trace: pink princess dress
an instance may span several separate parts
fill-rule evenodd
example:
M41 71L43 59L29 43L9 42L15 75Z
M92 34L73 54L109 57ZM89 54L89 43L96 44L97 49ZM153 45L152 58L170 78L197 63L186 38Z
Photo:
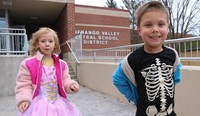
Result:
M59 95L57 81L56 77L55 68L54 66L43 66L43 72L41 80L41 84L40 89L38 95L34 98L32 102L28 108L24 113L20 113L19 116L81 116L79 109L70 101L67 99L66 99Z

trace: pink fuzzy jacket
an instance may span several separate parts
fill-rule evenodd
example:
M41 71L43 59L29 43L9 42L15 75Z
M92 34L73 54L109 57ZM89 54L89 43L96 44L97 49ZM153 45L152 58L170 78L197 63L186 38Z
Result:
M38 53L34 56L29 58L24 59L20 65L18 74L17 75L15 92L16 94L17 107L23 101L27 101L30 103L35 96L37 96L38 92L39 92L40 84L42 73L42 66L41 61L43 57L43 56L40 52L36 52ZM52 55L55 64L54 64L56 69L56 73L58 85L60 95L66 98L66 93L73 94L71 93L75 93L70 88L71 85L74 84L78 84L76 81L72 80L71 79L68 68L67 64L56 55Z

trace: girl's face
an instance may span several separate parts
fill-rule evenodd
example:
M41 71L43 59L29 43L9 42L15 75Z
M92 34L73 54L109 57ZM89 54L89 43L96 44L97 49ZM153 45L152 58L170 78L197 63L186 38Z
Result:
M38 41L38 46L41 52L41 53L45 55L45 57L49 57L50 58L53 51L55 47L55 43L53 35L50 33L46 34L41 35Z
M139 34L143 40L144 44L144 50L147 52L152 53L156 53L162 51L162 45L164 41L167 37L168 33L168 26L167 15L163 12L165 11L157 10L150 10L143 14L142 18L141 19L140 25L138 26L138 30Z

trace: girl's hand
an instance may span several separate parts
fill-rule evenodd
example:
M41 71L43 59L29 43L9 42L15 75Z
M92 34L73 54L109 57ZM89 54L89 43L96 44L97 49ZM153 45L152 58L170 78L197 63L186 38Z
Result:
M25 101L21 103L18 108L19 108L19 111L22 112L26 111L29 106L29 103Z
M74 92L78 92L79 90L79 86L76 84L72 84L70 87L70 89Z

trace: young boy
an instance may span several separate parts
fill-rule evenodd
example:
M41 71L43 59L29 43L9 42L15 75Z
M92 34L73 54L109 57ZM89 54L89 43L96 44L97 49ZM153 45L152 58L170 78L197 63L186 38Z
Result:
M181 64L177 53L174 49L164 46L163 44L167 37L168 33L169 21L168 22L169 17L168 13L165 7L161 2L155 1L151 1L144 4L138 8L136 13L137 25L137 29L144 43L144 45L140 48L126 56L119 65L113 75L113 82L117 89L130 101L134 102L137 107L136 116L176 116L176 113L174 111L174 106L175 84L179 82L181 78L180 71Z

